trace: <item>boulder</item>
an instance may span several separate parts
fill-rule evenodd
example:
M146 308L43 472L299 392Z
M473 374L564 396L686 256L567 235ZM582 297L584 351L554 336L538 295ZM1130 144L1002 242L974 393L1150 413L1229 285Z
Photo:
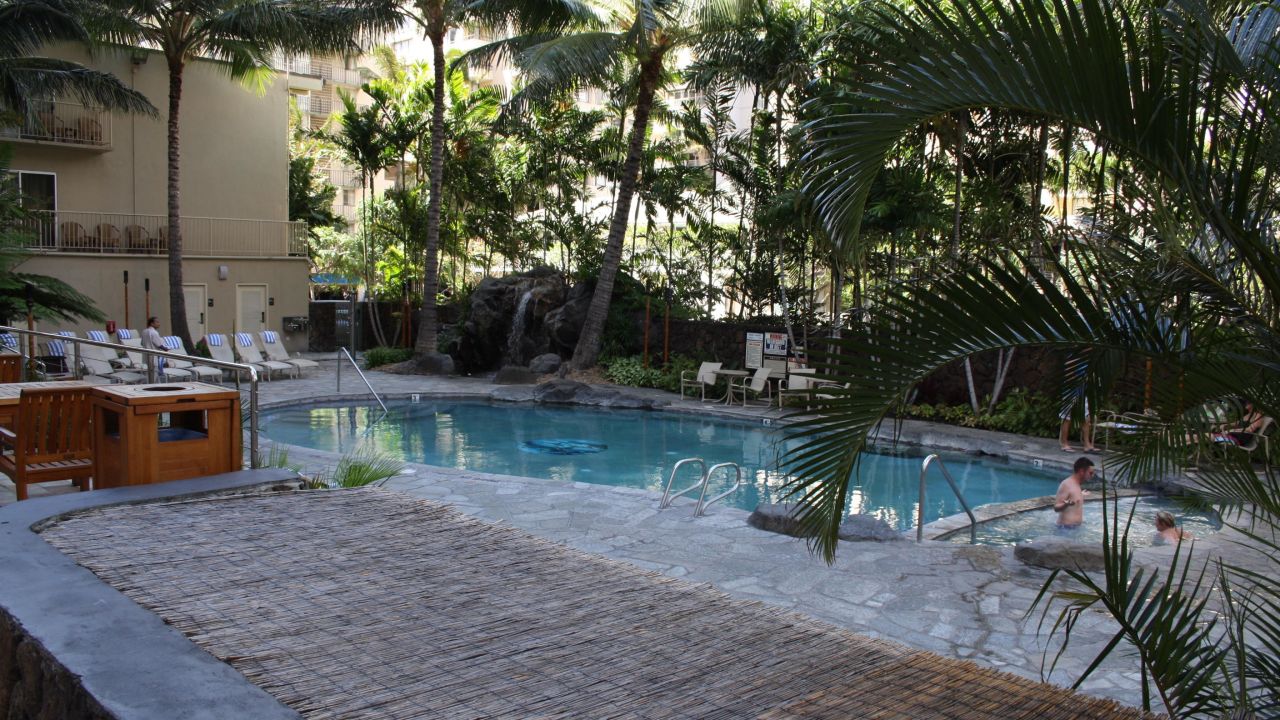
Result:
M563 305L545 314L545 330L552 349L567 355L573 352L584 324L594 291L594 280L587 280L575 284L568 294Z
M468 372L484 372L508 364L522 364L526 358L547 352L551 347L545 324L546 315L564 302L565 291L559 274L551 268L538 268L525 273L482 280L471 293L463 320L456 327L454 337L449 349L456 356L461 367Z
M838 539L846 541L872 541L883 542L901 541L905 539L901 533L895 530L884 520L873 515L861 514L848 516L841 524L838 531Z
M555 373L560 367L562 363L561 357L555 353L545 353L534 358L529 365L529 370L533 373L539 375L543 375Z
M598 388L576 381L558 378L537 386L533 393L533 398L537 403L583 405L627 409L651 409L667 405L666 401L652 399L635 396L614 389Z
M1101 544L1077 542L1065 537L1042 536L1017 544L1014 553L1016 558L1025 564L1050 569L1072 569L1090 571L1104 570L1103 551Z
M493 382L500 385L517 385L532 384L537 381L538 375L532 372L528 368L520 366L509 365L501 368L495 375Z
M798 521L794 515L796 505L789 503L765 503L757 506L747 520L748 524L758 529L796 537L808 537L801 531Z
M412 361L417 372L425 374L438 375L452 375L456 372L453 359L450 355L434 352L419 357Z

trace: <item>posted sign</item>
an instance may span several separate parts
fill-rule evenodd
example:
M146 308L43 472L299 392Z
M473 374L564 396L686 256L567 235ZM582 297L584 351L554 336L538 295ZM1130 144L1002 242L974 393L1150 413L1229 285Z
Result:
M763 354L768 355L779 356L786 357L788 350L788 338L786 333L769 332L764 334L764 339Z
M746 332L746 339L745 367L749 369L756 369L762 366L762 356L764 345L764 334L760 333Z

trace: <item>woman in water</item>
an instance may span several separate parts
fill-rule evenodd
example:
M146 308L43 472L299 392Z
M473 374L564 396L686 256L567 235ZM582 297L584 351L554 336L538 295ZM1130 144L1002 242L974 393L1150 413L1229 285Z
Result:
M1189 532L1179 529L1176 524L1174 516L1169 511L1158 511L1155 517L1155 524L1156 530L1153 540L1153 545L1176 545L1183 540L1191 540L1192 536Z

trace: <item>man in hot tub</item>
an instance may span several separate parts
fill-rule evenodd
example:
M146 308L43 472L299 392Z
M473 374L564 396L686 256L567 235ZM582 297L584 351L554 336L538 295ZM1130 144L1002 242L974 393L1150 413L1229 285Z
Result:
M1085 492L1082 485L1093 478L1095 472L1094 464L1088 457L1081 457L1074 463L1073 473L1062 481L1055 497L1054 510L1058 513L1057 526L1059 530L1068 531L1078 529L1083 524L1083 505Z

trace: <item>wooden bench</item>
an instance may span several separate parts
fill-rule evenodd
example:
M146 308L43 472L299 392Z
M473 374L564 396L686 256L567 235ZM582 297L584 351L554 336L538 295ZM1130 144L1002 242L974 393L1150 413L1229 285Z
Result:
M27 388L21 392L16 419L16 431L0 427L0 471L14 481L18 500L27 500L27 484L71 479L82 491L86 486L86 482L94 473L92 438L90 430L91 399L89 387Z

